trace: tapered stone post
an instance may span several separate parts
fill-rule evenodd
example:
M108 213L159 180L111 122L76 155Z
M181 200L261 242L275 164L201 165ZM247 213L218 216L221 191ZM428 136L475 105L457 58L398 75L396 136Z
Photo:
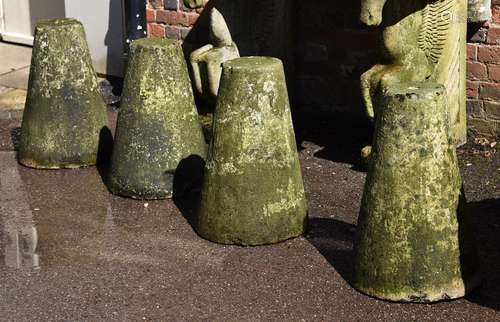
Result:
M73 168L92 165L96 163L101 131L107 130L107 119L106 106L100 92L87 44L83 27L78 21L71 19L58 19L39 22L36 27L26 105L23 117L21 136L18 155L20 163L29 167L54 169L59 168Z
M478 285L477 262L473 241L467 230L466 216L463 212L464 197L461 193L461 182L453 140L447 113L445 87L430 82L420 83L400 83L388 88L382 102L383 107L376 121L376 134L370 167L363 196L355 248L353 285L360 291L372 296L393 301L429 302L462 297L471 289Z
M191 156L206 157L206 145L197 113L185 59L179 42L165 39L140 39L132 43L120 110L117 123L117 129L108 182L108 186L113 193L139 199L159 199L172 197L174 175L180 161Z
M212 241L225 244L256 245L273 243L301 235L305 229L307 217L306 201L291 116L283 67L279 59L264 57L245 57L226 62L223 66L223 72L214 121L214 135L209 150L197 228L198 233L203 237Z

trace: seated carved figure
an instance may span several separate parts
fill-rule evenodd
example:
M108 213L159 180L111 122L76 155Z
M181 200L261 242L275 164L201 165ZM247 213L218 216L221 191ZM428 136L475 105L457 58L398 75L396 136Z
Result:
M194 87L198 94L213 102L217 96L222 72L222 64L227 61L240 57L239 51L237 45L233 42L231 34L223 16L215 7L211 12L210 29L210 36L212 44L207 45L192 52L190 59L193 73Z
M467 0L362 0L361 19L363 23L372 26L383 25L384 63L375 65L361 77L362 92L365 102L368 115L372 120L382 107L379 99L387 87L394 82L415 81L423 81L427 80L445 85L449 112L450 130L453 138L458 145L466 142L466 67L465 63L466 51L466 28Z

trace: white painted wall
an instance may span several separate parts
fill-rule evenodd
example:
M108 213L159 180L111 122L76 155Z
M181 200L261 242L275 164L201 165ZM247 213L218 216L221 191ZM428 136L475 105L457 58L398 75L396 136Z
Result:
M89 44L97 72L117 76L122 76L124 67L123 54L123 15L122 0L65 0L65 10L66 17L76 18L84 24Z
M39 19L67 17L75 18L81 21L85 27L88 41L95 67L98 73L118 76L122 76L124 68L123 55L123 18L122 0L0 0L0 33L2 40L17 43L32 45L33 41L33 34L36 23Z

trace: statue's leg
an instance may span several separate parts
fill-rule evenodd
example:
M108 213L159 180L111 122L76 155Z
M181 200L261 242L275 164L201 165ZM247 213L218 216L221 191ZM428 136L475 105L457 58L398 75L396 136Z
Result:
M211 59L207 61L207 69L208 73L207 73L210 90L211 94L215 97L217 97L222 73L222 59L218 60L219 59Z
M192 69L194 86L196 90L199 94L203 94L203 86L202 73L200 69L201 68L200 63L203 62L206 55L213 47L212 45L207 45L192 52L190 56L190 64Z
M374 101L377 89L379 85L380 79L383 73L387 67L386 65L375 65L361 76L361 87L363 99L365 104L366 112L370 120L373 121L375 113L374 105Z

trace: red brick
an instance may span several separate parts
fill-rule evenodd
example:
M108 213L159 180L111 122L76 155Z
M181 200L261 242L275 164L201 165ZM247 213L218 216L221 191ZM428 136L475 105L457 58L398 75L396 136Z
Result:
M500 101L500 84L494 83L481 83L480 87L479 96L481 99L485 100Z
M165 34L167 38L174 39L181 39L181 37L180 28L176 26L166 26L165 29Z
M479 45L478 48L478 61L486 63L500 63L500 46L491 46Z
M156 14L157 16L157 21L161 23L163 23L174 26L179 25L187 26L188 24L188 17L186 13L182 12L173 11L165 10L158 10Z
M486 67L487 66L482 63L476 62L467 62L467 78L470 80L486 80L488 77L488 72Z
M165 26L158 24L154 23L150 23L149 25L148 23L148 33L151 37L158 38L164 38L165 36Z
M493 24L492 23L488 32L487 39L486 43L487 42L488 44L492 44L496 45L500 44L500 25Z
M147 22L156 22L156 14L155 10L151 9L146 9L146 16Z
M476 98L478 97L479 87L479 82L467 81L467 97L470 98Z
M476 61L477 59L477 46L473 44L468 44L467 47L467 59L470 61Z
M500 103L494 102L485 102L484 105L484 109L487 118L500 119Z
M490 81L499 82L500 82L500 66L498 65L487 65L488 71L488 78Z
M188 25L189 26L193 26L196 22L198 19L200 15L197 13L187 13Z
M496 23L500 23L500 7L498 6L493 6L492 9L492 21Z

